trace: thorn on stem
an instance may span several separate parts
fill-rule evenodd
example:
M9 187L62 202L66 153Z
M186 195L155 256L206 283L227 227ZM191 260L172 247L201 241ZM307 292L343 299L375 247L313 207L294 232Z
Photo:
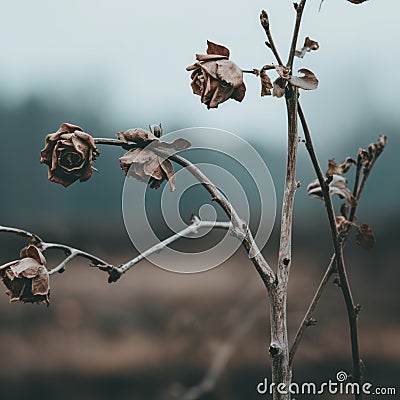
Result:
M310 317L307 322L306 325L307 327L312 326L313 326L317 325L318 321L315 318L311 317Z
M341 287L340 278L336 277L333 282L336 286Z
M275 358L280 354L282 350L279 344L272 342L269 348L269 354L271 358Z

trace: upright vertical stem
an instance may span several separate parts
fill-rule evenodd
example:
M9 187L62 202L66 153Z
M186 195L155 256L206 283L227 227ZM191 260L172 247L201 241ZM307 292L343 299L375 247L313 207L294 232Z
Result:
M287 391L291 381L291 370L289 360L289 352L287 326L287 295L288 281L291 264L292 254L292 226L294 199L297 186L296 177L296 164L298 143L297 98L297 88L288 85L286 92L286 100L288 124L288 146L286 170L285 185L282 210L279 253L277 273L277 279L275 289L270 291L271 317L271 339L270 354L272 358L272 377L273 381L276 385L283 384ZM273 400L286 400L290 399L290 393L282 394L275 385Z

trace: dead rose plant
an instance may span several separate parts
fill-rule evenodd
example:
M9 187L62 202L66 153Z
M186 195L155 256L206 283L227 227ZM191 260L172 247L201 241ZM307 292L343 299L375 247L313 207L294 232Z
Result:
M224 46L207 40L206 54L197 54L195 63L186 68L191 72L191 89L208 108L216 108L231 98L241 103L246 93L244 73L252 74L260 78L261 96L284 98L287 110L287 162L280 228L280 239L277 269L273 270L260 251L250 259L265 285L270 307L270 335L269 353L272 367L272 379L276 386L273 395L274 400L288 400L291 394L276 390L277 384L290 385L294 357L306 329L315 324L314 313L324 289L333 276L345 301L351 340L352 365L351 378L355 383L362 384L364 366L360 357L357 320L360 308L354 301L345 263L343 250L352 230L356 230L356 244L371 249L376 242L372 229L365 223L358 224L356 214L366 182L377 160L386 146L386 136L380 135L377 141L338 164L333 158L328 161L328 168L324 174L317 158L308 124L299 100L300 90L317 90L318 80L314 73L305 67L299 69L299 75L292 74L295 57L302 59L309 53L319 49L319 43L307 36L299 49L298 37L306 0L295 3L295 24L287 62L283 62L273 40L267 11L261 11L260 21L267 38L265 44L272 51L275 61L249 71L243 70L230 59L230 51ZM162 125L151 125L148 129L136 128L115 134L117 138L96 138L75 124L63 123L55 133L47 135L40 162L47 165L49 180L67 187L77 181L87 181L95 170L93 163L100 154L97 147L101 145L119 146L126 152L119 159L121 168L127 176L146 183L155 190L168 180L171 191L175 190L174 163L186 168L204 187L230 218L230 222L210 222L194 217L188 227L122 265L116 266L84 251L62 244L46 242L35 234L16 228L0 226L0 232L22 235L31 243L21 251L20 259L0 266L0 276L12 301L49 304L50 287L49 278L57 272L63 272L70 261L78 256L89 260L93 266L108 273L108 282L116 282L122 275L147 256L162 249L185 234L189 234L206 227L227 229L239 239L248 253L257 248L252 233L225 196L217 188L196 166L180 155L169 150L181 151L191 146L184 137L169 143L162 141ZM288 282L292 260L292 221L295 195L298 184L296 180L296 165L299 140L299 125L301 125L305 139L301 141L308 151L317 179L307 186L308 194L323 201L332 238L332 257L291 345L288 340L286 307ZM58 249L65 253L65 259L59 264L48 270L43 253L50 249ZM332 195L337 195L344 201L338 213L333 209ZM351 168L355 169L354 182L350 186L345 175ZM347 0L358 5L367 0ZM270 73L275 73L276 77L271 81ZM361 400L362 392L354 396Z

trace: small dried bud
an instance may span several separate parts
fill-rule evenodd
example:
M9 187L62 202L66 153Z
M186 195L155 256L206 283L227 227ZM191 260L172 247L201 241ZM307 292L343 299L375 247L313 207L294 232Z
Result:
M337 164L334 160L334 158L329 159L328 162L328 169L326 173L326 176L330 176L335 174L337 175L341 175L347 172L351 167L351 166L356 164L356 161L350 157L347 157L341 164Z
M306 53L308 52L315 51L319 49L319 45L318 42L313 40L308 37L306 37L303 47L301 50L296 50L295 55L300 58L303 58Z
M30 245L22 251L22 258L0 266L0 277L7 288L6 294L10 296L10 302L17 301L35 303L42 303L49 304L49 293L50 293L48 272L45 266L46 261L43 255L39 249L33 245Z
M79 179L82 182L88 180L92 175L94 168L91 164L99 154L95 145L93 138L88 134L83 132L81 127L64 122L56 133L47 135L45 147L41 152L41 157L40 162L48 165L48 176L50 181L61 184L65 187L70 185Z
M269 28L269 20L267 12L264 10L262 10L260 16L260 20L261 24L265 30L268 30Z
M366 224L363 224L358 227L357 234L357 239L356 243L360 246L366 249L370 249L373 248L376 242L374 234L371 228Z

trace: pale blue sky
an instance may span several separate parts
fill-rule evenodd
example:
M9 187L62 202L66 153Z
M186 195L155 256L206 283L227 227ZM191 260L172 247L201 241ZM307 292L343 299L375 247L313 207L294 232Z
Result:
M291 0L254 0L240 3L227 0L192 2L177 0L153 2L80 0L3 1L0 17L1 51L0 76L1 93L9 102L18 101L33 93L45 94L51 101L70 102L80 106L92 105L115 122L116 130L135 125L135 121L163 122L165 127L209 126L230 130L245 138L268 138L269 143L284 144L284 103L276 99L259 97L259 83L254 76L246 76L247 94L243 104L230 101L209 112L191 92L185 67L193 62L195 52L204 52L206 38L230 47L232 59L245 70L275 61L264 44L264 35L257 16L263 7L269 11L273 34L282 53L286 57L295 15ZM354 5L344 0L326 0L318 13L319 0L308 0L300 42L307 36L319 41L321 49L297 61L297 68L306 67L314 71L320 81L320 88L313 92L303 92L302 97L306 111L310 111L310 121L314 131L318 131L317 144L330 135L341 138L356 130L360 111L398 119L398 78L396 70L399 60L399 2L394 0L372 0L361 5Z

